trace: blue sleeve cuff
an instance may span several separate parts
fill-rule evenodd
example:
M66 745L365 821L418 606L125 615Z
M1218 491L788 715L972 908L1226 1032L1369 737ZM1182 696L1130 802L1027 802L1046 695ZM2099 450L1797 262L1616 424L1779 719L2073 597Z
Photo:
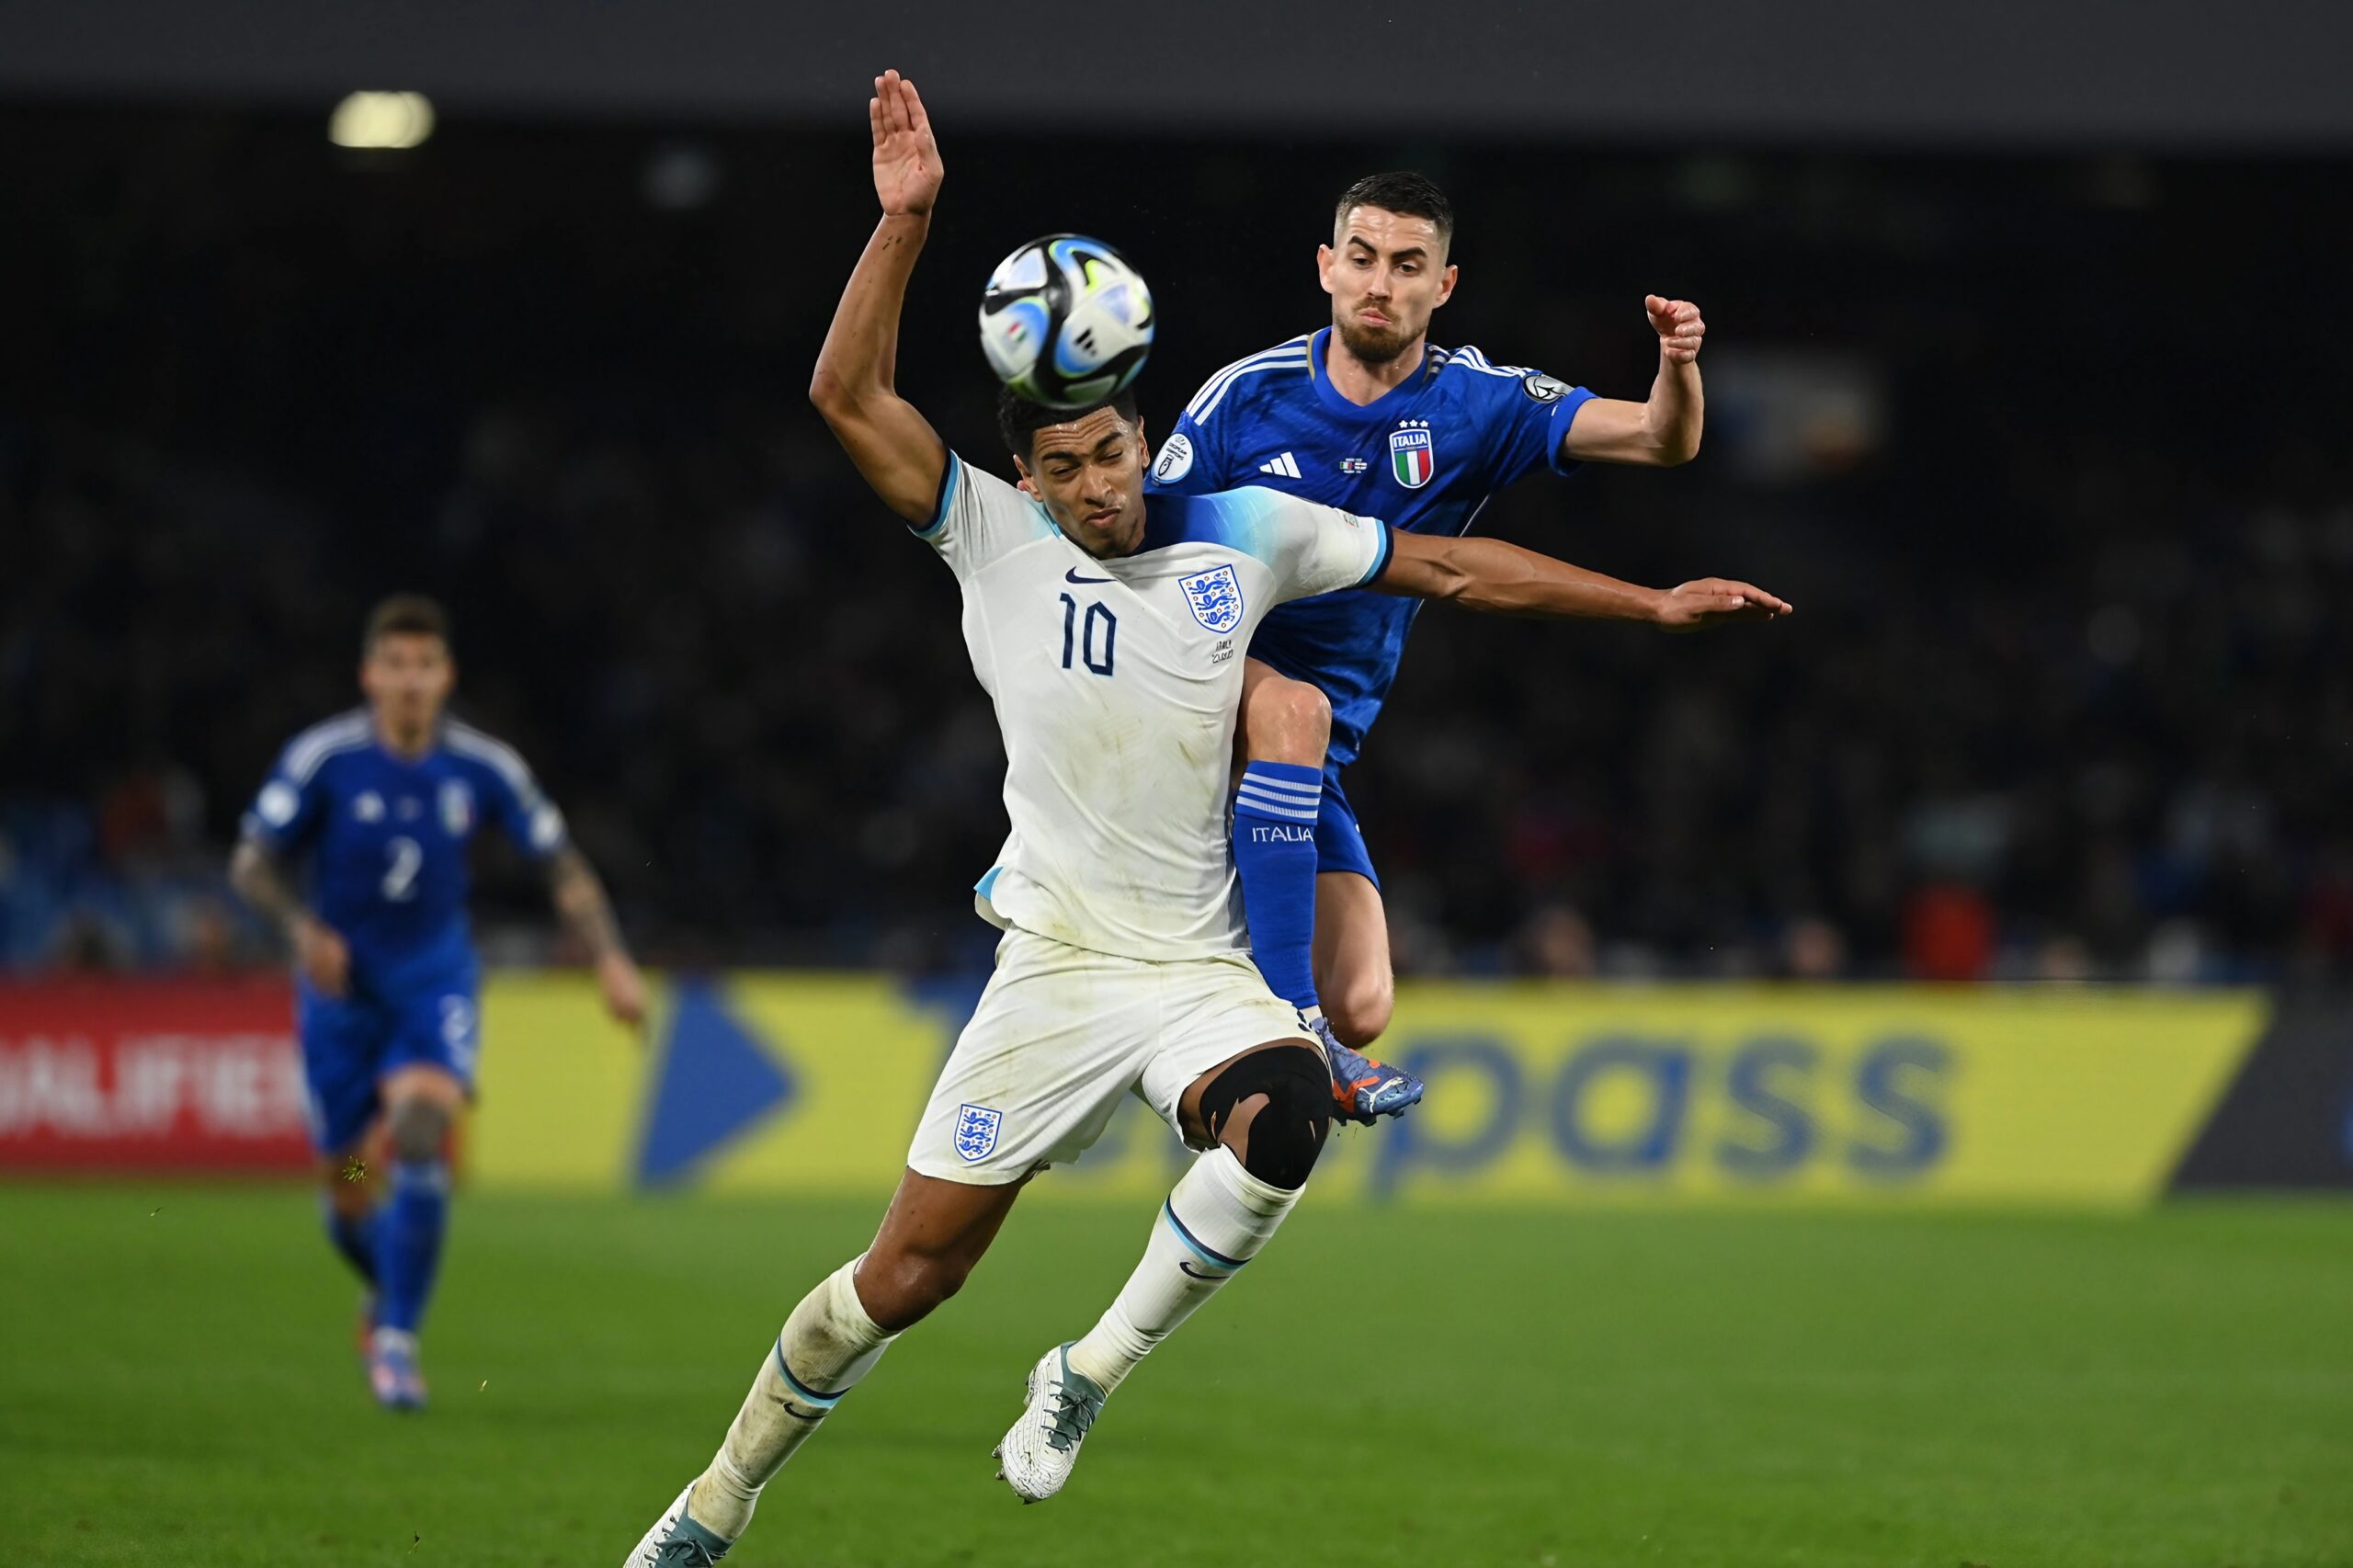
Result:
M961 460L950 449L946 456L939 489L929 522L923 528L910 529L920 539L929 541L937 539L944 528L960 482Z
M1566 445L1570 431L1578 412L1585 403L1593 400L1597 395L1588 388L1579 386L1571 389L1553 408L1551 419L1552 445L1549 456L1550 465L1555 472L1565 476L1577 471L1583 464L1567 454Z
M1372 566L1358 585L1363 586L1378 581L1385 572L1392 557L1392 548L1390 527L1384 519L1368 517L1368 522L1380 530L1378 555Z

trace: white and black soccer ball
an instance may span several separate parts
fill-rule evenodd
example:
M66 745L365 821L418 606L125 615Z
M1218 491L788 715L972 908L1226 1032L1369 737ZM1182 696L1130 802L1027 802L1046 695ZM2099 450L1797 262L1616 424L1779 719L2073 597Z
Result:
M1053 234L1031 241L1005 257L988 279L979 314L983 347L996 376L1017 395L1050 407L1074 408L1107 400L1131 383L1144 364L1154 336L1154 316L1149 289L1141 276L1112 246L1074 234Z

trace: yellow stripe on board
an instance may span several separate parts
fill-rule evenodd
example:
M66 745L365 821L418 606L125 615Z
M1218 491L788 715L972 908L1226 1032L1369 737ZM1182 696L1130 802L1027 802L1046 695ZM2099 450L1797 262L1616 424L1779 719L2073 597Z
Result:
M1425 1070L1431 1097L1402 1124L1337 1131L1316 1183L1332 1199L1420 1202L1771 1202L2131 1205L2153 1199L2251 1050L2270 1006L2260 994L1985 989L1707 987L1428 983L1403 985L1384 1052ZM917 1110L951 1041L952 1020L879 976L754 975L733 977L703 995L725 1026L666 1031L667 1044L642 1053L598 1010L593 987L577 977L499 978L486 993L482 1107L470 1144L470 1171L479 1184L608 1190L635 1181L658 1103L665 1107L672 1184L733 1192L884 1193L898 1175ZM1143 1199L1165 1190L1187 1156L1141 1105L1122 1112L1086 1161L1039 1181L1036 1193ZM697 1098L699 1085L741 1082L748 1052L767 1108L738 1120Z

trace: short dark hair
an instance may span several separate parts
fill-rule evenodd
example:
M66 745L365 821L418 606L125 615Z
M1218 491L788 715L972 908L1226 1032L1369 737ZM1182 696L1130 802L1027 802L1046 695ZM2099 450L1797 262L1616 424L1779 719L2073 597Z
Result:
M435 599L410 592L391 595L377 604L368 617L363 640L363 653L372 653L380 640L389 635L427 635L439 639L447 646L451 642L449 616Z
M1000 388L997 409L998 431L1009 452L1027 462L1032 455L1034 432L1053 425L1074 422L1103 408L1112 408L1131 424L1138 422L1138 410L1131 386L1111 396L1074 408L1054 408L1020 396L1007 388Z
M1373 207L1405 216L1424 218L1433 224L1442 244L1449 244L1456 224L1452 206L1443 192L1427 177L1414 171L1392 171L1370 175L1358 179L1341 194L1335 210L1335 233L1344 226L1350 212L1360 207Z

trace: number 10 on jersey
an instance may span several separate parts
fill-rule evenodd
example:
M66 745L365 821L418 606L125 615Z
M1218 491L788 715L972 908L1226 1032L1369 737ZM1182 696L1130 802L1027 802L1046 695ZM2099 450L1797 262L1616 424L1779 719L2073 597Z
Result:
M1082 624L1079 606L1073 597L1065 593L1059 596L1064 608L1061 667L1072 669L1074 651L1086 670L1097 676L1109 676L1113 672L1116 635L1116 615L1098 601L1086 605ZM1098 618L1100 625L1098 659Z

